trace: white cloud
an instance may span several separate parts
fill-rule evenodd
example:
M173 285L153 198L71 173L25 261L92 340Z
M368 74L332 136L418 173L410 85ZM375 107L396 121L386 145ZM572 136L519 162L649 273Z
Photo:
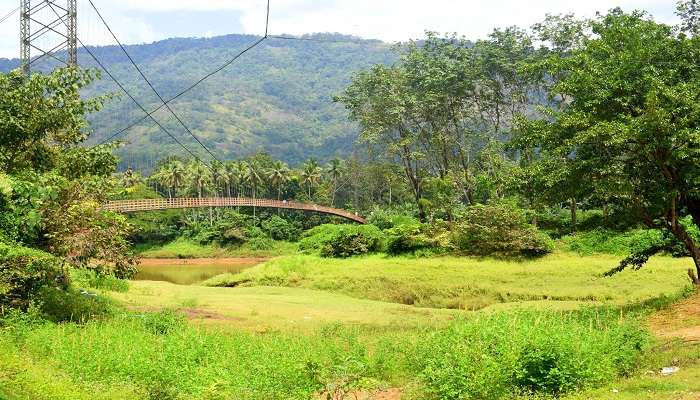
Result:
M398 41L421 37L424 31L455 32L471 38L483 38L496 27L515 25L527 27L540 20L548 13L555 14L573 12L581 16L593 16L596 11L605 11L618 5L626 10L647 9L662 22L674 22L674 0L597 0L575 1L549 0L323 0L271 0L270 33L300 34L318 32L337 32L388 41ZM138 13L178 11L234 11L239 13L244 33L262 34L264 30L266 0L93 0L122 40L128 43L142 43L169 37L172 33L155 31L145 16L141 17ZM104 29L100 30L99 23L86 0L79 0L79 28L81 36L88 38L91 44L105 44L112 43ZM18 52L18 28L17 17L0 24L0 56L15 56ZM15 0L0 0L0 15L14 6ZM193 29L191 36L201 35L202 30Z

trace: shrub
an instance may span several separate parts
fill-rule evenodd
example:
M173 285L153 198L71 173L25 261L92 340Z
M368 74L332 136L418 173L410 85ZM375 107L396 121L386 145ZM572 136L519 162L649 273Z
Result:
M87 288L100 289L118 292L127 292L129 288L129 284L127 280L118 278L111 274L88 269L73 269L70 273L72 283L75 286Z
M297 241L301 233L300 225L291 223L284 219L278 216L273 216L261 223L263 230L267 232L272 239L284 241Z
M619 315L612 311L568 313L523 311L519 312L490 314L455 323L449 329L437 333L420 345L417 355L417 368L428 393L432 398L447 399L497 399L525 394L559 395L576 390L599 385L617 377L628 375L638 367L641 358L650 341L650 335L634 320L618 321Z
M31 301L43 288L54 287L67 288L68 280L64 273L63 260L45 252L24 247L0 244L0 305L23 309L27 309Z
M113 315L116 307L107 299L85 291L71 288L67 289L62 289L54 287L44 287L37 296L39 307L42 312L47 319L54 322L71 322L84 323L93 319Z
M522 211L510 205L504 204L496 205L478 205L469 207L459 221L453 234L453 242L456 247L467 254L481 256L495 255L500 256L540 256L551 252L554 247L551 239L532 225L528 223Z
M143 325L150 333L158 335L165 335L185 328L186 324L186 319L184 315L172 310L163 310L163 311L139 315Z
M335 225L325 224L312 229L308 231L303 235L299 245L300 250L308 252L318 252L325 257L344 257L381 251L383 246L382 240L383 236L382 232L376 226L370 225Z
M664 243L664 235L660 230L637 229L625 232L621 232L600 228L585 232L581 232L563 237L562 241L569 250L577 252L584 255L589 255L597 253L603 253L619 255L626 255L636 250L640 250Z
M415 225L420 223L416 218L409 214L396 211L388 210L381 208L375 208L368 217L368 222L373 225L374 225L383 230L389 229L401 225Z
M440 222L434 222L430 224L422 224L416 223L398 225L385 231L388 235L387 242L387 252L394 255L409 253L418 254L432 254L445 252L451 248L449 230L447 224Z

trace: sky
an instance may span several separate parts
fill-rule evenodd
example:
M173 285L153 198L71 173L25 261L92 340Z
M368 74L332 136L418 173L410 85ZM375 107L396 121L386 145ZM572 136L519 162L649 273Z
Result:
M575 13L580 16L588 17L618 6L628 11L639 9L648 10L658 21L675 24L675 0L440 0L271 0L270 34L300 34L320 32L335 32L391 42L420 38L426 30L444 33L457 33L472 39L484 38L496 27L517 26L528 27L539 21L547 14ZM264 34L266 0L92 0L123 43L133 44L147 43L172 37L207 37L233 33ZM78 0L78 18L79 36L84 43L94 45L114 44L100 23L87 0ZM13 58L19 55L19 16L16 12L11 18L0 24L0 57ZM0 19L19 5L19 0L0 0ZM45 45L51 45L51 38L47 38ZM66 0L53 0L61 4ZM33 5L42 0L32 0Z

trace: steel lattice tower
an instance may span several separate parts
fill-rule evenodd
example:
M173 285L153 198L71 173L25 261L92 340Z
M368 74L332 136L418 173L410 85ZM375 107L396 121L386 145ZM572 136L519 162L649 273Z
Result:
M20 0L20 55L23 71L28 75L35 62L49 57L66 65L77 65L77 0L63 0L63 5L59 5L57 0Z

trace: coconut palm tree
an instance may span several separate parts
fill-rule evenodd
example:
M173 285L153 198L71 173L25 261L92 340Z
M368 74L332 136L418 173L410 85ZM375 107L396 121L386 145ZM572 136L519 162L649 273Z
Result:
M226 175L224 165L217 160L212 162L211 169L211 173L212 181L216 195L219 196L225 184Z
M326 169L326 171L329 176L331 180L331 206L335 207L335 199L336 193L338 189L338 183L344 171L344 165L341 159L335 158L330 161Z
M304 168L301 175L302 183L307 186L308 190L308 195L310 201L311 197L312 188L319 185L322 178L322 170L315 159L311 158L304 164Z
M255 201L257 198L257 190L265 184L264 176L264 172L259 163L255 160L251 160L251 161L244 164L248 167L244 171L244 180L251 189L254 203L253 210L253 216L255 219L256 213Z
M279 201L281 197L281 192L283 185L289 182L291 178L290 174L290 170L287 165L283 162L278 160L279 161L275 161L271 167L267 169L266 173L267 177L270 182L277 190L277 200Z
M143 182L143 177L139 173L134 171L130 166L123 174L121 179L122 183L125 187L132 187Z
M187 170L188 181L190 188L196 191L198 198L202 198L205 191L211 184L212 180L211 171L205 164L197 160L189 163Z
M177 160L173 160L166 164L158 171L156 175L161 183L168 188L168 194L170 199L177 195L178 189L184 185L186 177L185 168L181 162Z

